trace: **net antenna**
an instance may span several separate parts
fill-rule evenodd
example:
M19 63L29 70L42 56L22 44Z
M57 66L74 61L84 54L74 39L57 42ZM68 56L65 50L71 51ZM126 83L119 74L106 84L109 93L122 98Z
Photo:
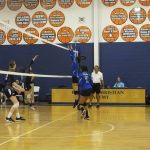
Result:
M5 29L3 30L8 32L10 29L14 29L21 32L22 33L34 38L37 39L42 42L50 44L65 50L67 50L69 49L65 47L51 42L47 40L43 39L42 38L27 32L22 28L18 28L0 19L0 28L3 29Z

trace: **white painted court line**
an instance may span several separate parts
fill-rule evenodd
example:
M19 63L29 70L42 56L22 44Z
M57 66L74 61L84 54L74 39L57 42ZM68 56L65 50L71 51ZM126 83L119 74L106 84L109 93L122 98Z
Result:
M54 123L58 121L63 120L63 119L72 115L78 112L76 111L74 112L73 112L60 118L53 121L49 122L34 129L20 135L16 137L14 137L4 142L0 143L0 147L1 146L8 143L9 142L10 142L17 139L21 138L21 137L31 133L40 129L44 127Z
M86 121L89 122L99 124L105 124L106 126L110 126L110 129L109 129L105 131L97 131L96 133L92 134L85 134L74 136L69 136L55 137L21 137L23 136L25 135L20 136L19 138L26 139L57 139L72 138L77 138L82 137L93 136L98 135L102 134L100 135L108 133L114 130L115 128L116 127L112 124L105 122L104 122L88 121L90 120ZM11 138L9 137L1 137L4 138ZM61 120L63 119L58 119ZM66 120L69 121L71 120ZM12 137L15 138L17 137ZM64 116L63 118L65 118Z

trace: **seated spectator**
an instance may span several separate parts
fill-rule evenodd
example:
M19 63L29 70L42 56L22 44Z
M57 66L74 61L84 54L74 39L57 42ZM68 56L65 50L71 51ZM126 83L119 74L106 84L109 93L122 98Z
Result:
M125 88L125 84L122 82L120 77L117 77L117 80L113 87L116 88Z

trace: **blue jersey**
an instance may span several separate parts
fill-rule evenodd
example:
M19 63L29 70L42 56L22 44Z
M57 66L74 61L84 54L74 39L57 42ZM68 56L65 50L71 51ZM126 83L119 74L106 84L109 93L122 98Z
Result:
M70 51L70 55L72 62L72 76L74 77L78 77L79 71L79 64L77 60L78 52L77 50L75 53L75 50L74 52L72 48Z
M125 88L125 84L122 82L116 82L114 86L112 87L117 88Z
M79 74L79 91L82 91L92 89L92 83L93 85L91 77L87 72L83 72Z

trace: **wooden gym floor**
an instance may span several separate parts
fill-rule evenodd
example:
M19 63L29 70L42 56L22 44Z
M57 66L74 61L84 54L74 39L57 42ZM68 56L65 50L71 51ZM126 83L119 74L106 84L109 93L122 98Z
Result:
M20 111L26 119L26 122L9 123L5 123L4 118L9 108L1 107L0 110L0 150L150 150L150 107L126 107L112 106L114 107L107 106L103 106L98 109L93 106L90 110L90 121L82 120L78 112L70 106L39 106L37 111L33 111L25 107L20 108Z

